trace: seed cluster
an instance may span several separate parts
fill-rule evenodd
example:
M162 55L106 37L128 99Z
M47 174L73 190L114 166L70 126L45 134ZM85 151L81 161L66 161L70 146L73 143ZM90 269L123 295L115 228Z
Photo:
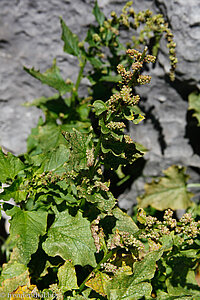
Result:
M150 63L155 61L155 57L151 55L146 54L148 48L144 48L146 49L142 53L134 49L128 49L126 52L129 57L134 60L132 64L132 70L128 70L121 64L118 65L117 68L118 73L121 75L121 81L119 82L120 86L120 91L116 93L110 97L106 104L111 112L112 113L117 112L117 110L121 109L120 107L132 106L137 105L140 99L139 95L133 95L133 91L132 86L142 85L150 82L151 78L149 75L141 75L140 72L142 71L144 62Z
M101 232L101 234L104 233L100 230L99 225L100 217L98 216L91 224L91 230L92 236L94 240L94 241L97 251L98 254L101 248L100 239L99 233Z
M94 148L92 147L91 149L87 149L86 152L87 163L87 167L89 167L93 166L94 162Z
M169 235L172 231L179 236L180 240L180 245L185 244L192 245L195 238L199 235L200 221L196 222L191 215L187 213L183 215L179 222L173 218L173 211L169 209L165 211L163 218L163 222L159 221L156 217L146 216L144 210L140 209L138 216L138 221L146 226L145 227L144 231L140 236L141 239L147 239L156 242L158 242L162 236Z
M142 242L136 238L131 234L127 232L116 230L115 233L110 240L109 240L107 245L109 249L113 249L117 247L125 248L126 252L127 251L131 248L135 248L138 252L139 251L144 249L144 246Z
M107 128L115 130L115 129L119 129L117 130L125 128L127 126L122 122L116 122L113 121L109 122L106 126Z

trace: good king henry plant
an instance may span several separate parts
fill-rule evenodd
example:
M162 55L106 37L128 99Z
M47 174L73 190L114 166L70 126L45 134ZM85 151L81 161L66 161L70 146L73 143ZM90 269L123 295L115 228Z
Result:
M3 265L0 280L0 293L5 298L17 299L17 295L43 299L147 299L198 299L199 289L194 277L199 258L199 222L195 221L190 214L186 214L177 222L171 210L165 211L163 221L147 215L143 209L138 210L137 223L117 206L117 201L110 189L112 178L106 181L104 177L104 171L112 169L117 171L122 166L131 164L146 152L143 147L132 140L128 133L127 124L131 120L135 125L144 118L137 105L140 99L133 87L150 82L150 76L141 74L147 63L155 63L155 57L147 53L147 47L141 52L132 48L125 49L118 40L119 28L136 28L141 21L148 26L139 38L142 44L146 32L150 35L152 23L157 42L165 31L173 49L172 35L164 23L160 15L154 17L149 11L136 14L127 4L119 18L112 12L112 20L107 20L96 3L93 12L98 23L97 27L91 26L85 40L88 44L87 48L77 39L61 18L62 34L65 52L78 57L80 64L80 70L76 83L63 79L55 60L52 67L43 74L33 69L24 69L43 83L56 89L59 93L50 98L43 97L35 100L34 105L43 109L45 120L40 119L38 126L33 130L28 140L28 154L18 157L0 152L0 182L9 184L1 195L3 200L2 207L11 218L10 234L5 246L11 253L8 257L8 262ZM90 95L86 98L79 97L78 90L86 62L90 62L93 68L88 75L91 85ZM102 52L103 47L108 47L112 56L106 59ZM14 198L17 206L6 203L10 198ZM180 264L184 270L179 277ZM104 88L101 101L98 96ZM176 61L171 57L172 67ZM135 21L129 22L130 16ZM64 97L67 92L71 96Z

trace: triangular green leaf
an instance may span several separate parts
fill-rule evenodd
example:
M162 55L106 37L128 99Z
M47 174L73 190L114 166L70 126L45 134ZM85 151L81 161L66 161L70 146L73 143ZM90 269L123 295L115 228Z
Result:
M46 70L43 74L38 70L33 69L35 68L29 69L25 67L24 68L25 72L26 71L31 75L42 82L42 83L54 88L54 89L58 90L61 95L65 94L67 92L71 91L73 87L73 84L67 84L61 76L59 68L56 65L56 61L54 58L53 64L51 68Z
M117 228L120 231L124 231L130 233L130 234L134 234L139 230L137 226L131 217L129 216L125 213L119 208L115 208L114 210L113 208L113 214L117 220L116 222L116 226L113 230L113 233Z
M2 150L0 148L0 182L5 183L7 179L14 179L17 174L22 170L26 167L25 166L21 160L10 153L4 154Z
M145 184L145 195L138 197L138 203L140 207L144 207L151 206L159 210L164 210L170 208L173 210L182 209L187 209L192 203L190 199L194 195L187 191L187 185L186 185L188 177L185 173L185 167L171 166L167 170L163 171L166 177L160 177L160 179L149 184Z
M9 239L14 242L16 246L19 250L20 256L18 260L20 263L27 264L29 261L32 254L35 253L38 247L39 239L40 235L44 235L46 233L47 219L47 212L41 211L24 211L17 207L15 207L15 211L14 216L12 213L12 219L9 221L11 225L10 228L10 235ZM7 209L6 214L11 215Z
M62 35L61 37L64 42L64 51L69 54L76 56L80 55L79 54L79 48L78 46L79 40L77 36L78 35L73 34L69 28L65 23L61 17L60 19L62 30Z
M48 236L47 240L43 244L43 249L48 255L53 256L60 255L63 259L72 261L74 265L78 264L84 266L88 264L95 267L96 266L96 262L94 254L96 250L93 239L91 233L90 226L90 222L82 216L82 215L79 211L75 217L74 217L69 214L68 211L63 211L56 216L56 219L51 227L48 232Z
M95 1L95 7L94 5L93 13L96 19L100 26L102 26L104 22L105 18L104 14L102 13L98 5L97 1Z

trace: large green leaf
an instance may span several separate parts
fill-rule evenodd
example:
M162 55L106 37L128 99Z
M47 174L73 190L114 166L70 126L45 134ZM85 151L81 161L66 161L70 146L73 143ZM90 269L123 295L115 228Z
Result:
M95 1L95 7L94 5L93 13L96 19L100 26L102 26L104 22L105 18L104 14L102 13L98 5L97 1Z
M78 264L83 266L87 265L96 266L96 262L94 254L96 250L93 239L91 233L90 226L90 222L82 216L82 215L79 211L75 217L74 217L69 214L67 210L57 214L55 220L48 232L48 236L47 240L43 244L43 249L48 255L53 256L60 255L63 259L72 261L74 265Z
M61 76L59 68L56 65L56 61L54 58L53 63L53 64L51 68L46 70L43 74L38 70L33 69L35 68L29 69L25 67L24 66L24 70L28 72L31 75L42 82L42 83L54 88L54 89L58 90L61 95L62 95L72 90L73 85L72 83L68 84L67 84Z
M79 41L77 35L73 34L69 28L65 23L61 17L60 19L62 30L62 35L61 37L64 42L64 51L71 55L78 56L79 54L79 49L78 45Z
M12 293L17 287L26 285L30 285L30 282L28 269L25 265L15 261L11 261L8 263L3 265L3 269L0 278L0 284L1 282L0 291L0 298L3 300L7 300L8 299L8 295Z
M153 278L154 274L156 270L156 261L159 260L163 253L159 251L154 251L156 252L151 252L146 255L143 260L135 263L133 267L133 274L131 275L120 274L114 277L114 279L109 283L107 287L108 299L113 300L118 300L125 299L129 300L140 299L143 297L150 297L152 289L151 284L147 282Z
M193 116L197 118L198 124L199 127L200 125L200 94L195 93L191 93L189 96L189 105L188 109L194 111Z
M23 211L18 207L14 207L14 209L5 211L7 212L5 213L13 217L10 222L11 226L10 227L10 235L9 239L14 242L16 246L19 250L20 256L18 260L20 263L27 264L29 261L32 254L35 253L38 247L39 239L40 235L44 235L46 233L47 219L47 212L41 211Z
M58 271L58 275L59 285L58 285L62 292L64 293L67 291L75 289L78 289L77 280L75 269L73 265L70 261L66 261L64 265L60 267Z
M22 170L26 167L25 166L21 160L10 153L4 154L2 150L0 148L0 182L5 183L7 179L14 179L17 174Z
M162 177L157 181L154 180L153 182L145 185L145 195L138 197L138 206L143 207L151 206L159 210L164 210L170 207L172 210L183 209L187 209L192 203L190 198L194 195L187 191L187 187L186 183L189 176L185 174L185 168L173 165L166 170L162 172L166 175Z

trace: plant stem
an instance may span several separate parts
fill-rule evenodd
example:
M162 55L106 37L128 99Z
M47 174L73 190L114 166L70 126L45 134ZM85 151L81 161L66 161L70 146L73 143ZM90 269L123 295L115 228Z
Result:
M102 266L100 265L104 263L111 257L112 257L116 249L112 249L114 250L109 251L99 263L86 278L82 283L79 288L79 292L82 292L83 288L84 290L85 284L90 277L92 273L94 273Z
M192 184L187 184L187 188L194 188L192 187L196 188L194 187L199 188L200 188L200 183L190 183Z
M75 98L77 95L78 90L82 77L85 65L86 65L86 58L82 58L84 59L80 60L80 68L78 76L76 82L74 89L72 93L72 100L73 104L75 102Z
M86 58L82 58L84 59L80 62L80 68L79 72L75 86L75 89L77 93L80 83L81 79L83 74L84 68L86 64Z

